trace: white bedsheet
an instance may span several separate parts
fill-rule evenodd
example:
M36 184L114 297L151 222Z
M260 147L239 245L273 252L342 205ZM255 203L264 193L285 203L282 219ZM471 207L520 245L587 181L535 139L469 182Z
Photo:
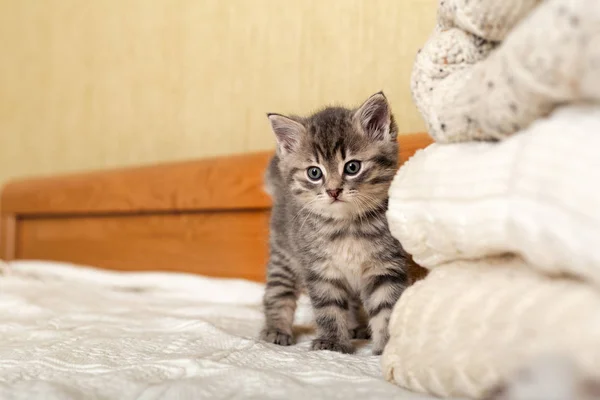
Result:
M261 284L238 280L221 280L181 274L151 273L118 273L47 262L16 262L5 264L0 263L0 399L148 399L171 398L200 399L271 398L304 399L329 398L424 399L428 397L407 392L383 380L379 358L371 355L369 345L363 345L355 355L308 351L312 316L306 299L302 299L297 315L297 323L303 331L296 346L285 348L267 344L255 339L263 321L260 305L263 288Z

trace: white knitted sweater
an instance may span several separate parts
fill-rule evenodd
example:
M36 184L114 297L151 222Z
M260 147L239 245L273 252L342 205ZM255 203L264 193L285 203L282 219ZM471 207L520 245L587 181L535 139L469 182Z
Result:
M411 89L416 104L427 124L430 134L439 142L499 139L512 135L538 118L546 115L558 105L568 102L600 99L600 0L440 0L437 28L417 56L413 71Z

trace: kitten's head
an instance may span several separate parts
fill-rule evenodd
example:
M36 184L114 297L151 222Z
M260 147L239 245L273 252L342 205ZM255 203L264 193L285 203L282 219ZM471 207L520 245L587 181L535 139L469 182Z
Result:
M398 161L397 129L386 96L381 92L372 96L357 109L350 109L335 107L326 108L306 118L284 116L277 114L268 114L278 145L279 166L283 183L298 202L306 211L337 219L354 218L384 206L387 199L389 186L395 174Z

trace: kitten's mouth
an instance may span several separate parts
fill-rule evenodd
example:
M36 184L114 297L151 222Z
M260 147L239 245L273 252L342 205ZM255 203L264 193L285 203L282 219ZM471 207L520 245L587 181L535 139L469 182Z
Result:
M344 201L340 199L332 199L331 204L338 203L343 203Z

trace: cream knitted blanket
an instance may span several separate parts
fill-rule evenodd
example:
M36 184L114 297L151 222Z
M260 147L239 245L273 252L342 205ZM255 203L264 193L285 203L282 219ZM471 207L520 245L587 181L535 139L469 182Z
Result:
M420 265L430 269L451 261L475 259L507 253L520 254L531 267L541 272L553 275L569 274L595 283L600 287L600 136L600 107L580 105L557 110L551 117L534 123L530 128L500 143L477 142L453 144L435 144L415 155L397 174L390 190L390 205L388 216L391 231Z
M440 0L437 28L418 55L413 70L411 88L416 105L424 117L431 135L439 142L453 142L477 139L497 139L509 136L565 102L600 99L600 0Z
M500 143L435 144L415 155L398 173L390 190L389 222L391 231L420 264L432 270L428 277L407 290L394 309L390 326L391 339L384 352L382 363L386 378L412 390L447 396L463 396L478 398L492 385L511 376L517 368L529 363L533 357L548 352L564 352L589 374L598 376L600 372L600 206L600 156L596 153L600 145L600 107L581 105L558 110L550 118L536 122L528 129ZM506 253L520 254L519 258L497 258Z
M600 294L589 285L572 280L556 280L535 272L517 258L501 258L478 262L454 262L432 271L428 277L407 290L394 311L390 324L391 338L382 359L385 377L404 387L441 396L456 395L479 399L486 389L509 376L523 365L543 354L558 355L567 354L584 370L596 376L600 373ZM542 399L576 400L575 398L547 397ZM529 400L533 397L522 397Z

